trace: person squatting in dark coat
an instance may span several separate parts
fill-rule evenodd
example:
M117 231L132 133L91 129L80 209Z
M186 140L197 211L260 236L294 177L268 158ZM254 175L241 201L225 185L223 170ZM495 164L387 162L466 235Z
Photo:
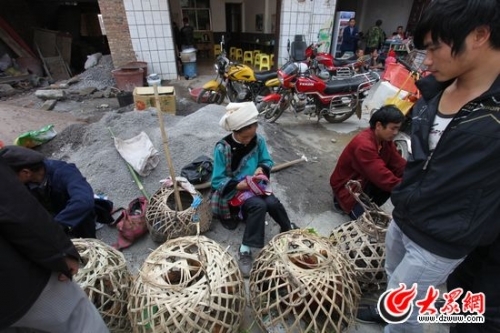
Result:
M45 158L43 154L31 149L19 146L7 146L2 149L4 161L14 170L20 180L47 210L54 216L54 220L62 226L69 236L80 238L96 238L96 219L94 207L94 196L93 189L78 169L74 164Z

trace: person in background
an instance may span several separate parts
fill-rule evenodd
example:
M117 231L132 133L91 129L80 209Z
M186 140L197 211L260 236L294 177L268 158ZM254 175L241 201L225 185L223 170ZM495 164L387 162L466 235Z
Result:
M105 333L109 332L100 314L77 283L71 279L78 272L80 257L72 242L49 214L28 191L2 157L3 150L0 150L0 181L2 185L0 192L0 252L2 256L2 264L0 268L0 293L2 297L0 304L0 331L22 328L34 329L54 333L82 332Z
M375 70L383 70L384 68L384 61L380 56L377 49L373 49L370 53L370 58L368 61L367 65L368 69Z
M498 283L500 268L499 252L500 244L500 175L498 168L500 161L500 3L496 0L435 0L429 3L414 31L415 47L427 51L423 62L430 74L416 83L422 95L413 108L411 129L412 157L406 167L401 183L393 191L391 198L394 205L393 218L386 231L386 255L385 266L388 277L388 290L395 290L403 284L408 288L417 285L414 301L425 299L431 287L437 288L447 281L448 288L461 288L463 297L468 291L484 294L483 305L479 294L470 299L477 307L468 308L467 299L456 299L458 311L484 311L485 324L458 323L449 331L470 333L483 332L500 332L500 301ZM418 322L419 311L414 310L404 323L385 325L385 332L424 332L424 325Z
M189 23L189 19L185 16L183 19L183 26L180 30L181 50L181 51L186 49L193 48L194 48L194 29Z
M367 53L371 53L371 51L375 49L380 50L385 41L385 33L381 27L381 26L383 22L380 19L376 21L375 26L371 27L367 32L366 41L366 48L365 52Z
M333 193L334 208L348 214L351 218L356 219L364 212L363 208L349 192L345 185L351 180L356 180L360 182L363 191L376 205L381 206L387 201L394 187L400 183L406 163L397 150L393 140L397 134L404 120L404 116L400 110L394 106L390 105L382 107L373 113L370 119L370 127L356 135L343 150L330 177L330 183Z
M248 277L252 266L252 258L251 247L260 248L264 247L265 225L266 212L279 224L282 233L295 228L291 223L283 205L265 186L265 182L254 182L246 176L258 176L262 178L269 178L273 162L267 148L264 138L256 133L258 112L254 102L228 103L226 114L220 119L220 126L231 133L217 143L214 150L214 167L212 175L212 191L211 202L213 215L219 219L224 227L231 230L236 228L239 220L238 213L245 222L245 229L242 242L239 251L239 267L244 277Z
M397 29L393 34L393 36L397 36L399 39L403 40L407 37L405 37L405 33L403 28L404 27L400 25L400 26L397 27Z
M31 149L20 146L10 145L1 149L4 161L14 170L21 182L25 184L31 193L53 216L55 221L61 225L69 236L80 238L96 238L96 222L94 194L92 188L74 164L45 158L43 154Z
M358 60L362 58L363 56L364 58L364 49L357 49L354 55L350 58L348 59L351 60Z
M341 51L341 56L346 52L351 52L354 54L357 48L357 46L359 38L359 32L357 27L355 26L356 22L354 18L351 18L349 21L348 26L344 28L342 36L342 41L340 49Z

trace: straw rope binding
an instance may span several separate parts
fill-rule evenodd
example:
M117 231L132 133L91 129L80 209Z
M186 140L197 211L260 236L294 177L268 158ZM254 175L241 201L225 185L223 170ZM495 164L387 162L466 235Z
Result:
M293 230L275 236L259 253L254 262L250 277L249 284L251 305L259 326L266 332L272 332L279 327L285 332L340 332L351 325L358 303L360 294L359 287L354 277L355 273L349 262L332 245L327 238L316 236L305 230Z
M216 242L203 236L191 236L169 240L150 254L141 268L137 278L133 283L128 310L133 327L133 332L146 332L150 333L167 332L192 333L205 332L226 333L238 331L245 306L245 289L244 282L235 259Z
M385 236L388 224L391 220L390 216L381 211L366 211L356 220L347 222L334 229L330 235L330 239L333 245L337 247L354 265L362 292L368 292L384 288L387 278L384 266L385 262Z
M152 239L156 242L164 242L170 239L197 234L197 223L201 233L208 231L212 218L212 214L210 206L210 200L197 191L196 194L191 194L183 189L179 189L179 193L183 210L177 211L174 196L174 188L162 186L151 198L147 209L146 216L147 226ZM193 204L198 197L202 200L200 205Z
M110 331L116 333L130 333L131 327L127 314L127 308L131 279L131 275L127 268L125 259L122 253L116 250L110 246L96 239L72 239L73 242L83 261L74 279L82 288L96 307Z

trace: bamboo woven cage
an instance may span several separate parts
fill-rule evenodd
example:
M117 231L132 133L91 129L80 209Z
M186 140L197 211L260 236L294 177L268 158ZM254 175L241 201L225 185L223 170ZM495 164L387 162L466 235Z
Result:
M162 186L151 198L147 209L146 216L147 226L152 239L156 242L164 242L167 240L185 236L195 235L198 233L197 228L198 223L201 233L206 232L210 226L212 218L212 213L209 199L204 197L200 192L196 191L195 195L180 188L179 192L180 197L183 210L177 211L174 194L174 188ZM197 205L196 202L201 199L201 204Z
M152 333L165 332L174 333L205 332L226 333L238 331L246 303L244 282L235 259L216 242L203 236L190 236L170 240L160 246L150 254L141 268L132 288L128 310L133 327L133 332L145 332Z
M74 280L80 285L98 310L107 326L111 332L121 332L126 333L130 332L131 328L127 313L128 300L131 283L131 275L127 268L126 261L122 253L99 240L98 239L74 239L72 240L82 259L83 263L80 267L78 273L74 276Z
M354 277L355 273L349 262L332 245L327 238L317 236L303 229L290 231L275 236L259 253L253 264L249 282L250 298L253 311L260 327L267 332L272 332L278 327L287 332L340 332L350 326L356 311L360 295L359 287Z
M333 245L337 247L354 265L357 275L356 274L362 292L370 292L376 290L383 289L387 281L384 265L385 263L385 236L388 224L392 218L389 215L381 211L366 211L356 220L347 222L334 229L330 235L330 239Z

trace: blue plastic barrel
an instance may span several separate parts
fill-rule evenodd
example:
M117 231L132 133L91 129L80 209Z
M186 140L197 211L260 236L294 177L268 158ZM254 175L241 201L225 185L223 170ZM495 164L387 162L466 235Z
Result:
M185 62L187 63L183 63L184 76L186 79L190 79L196 77L197 75L197 71L196 62Z

